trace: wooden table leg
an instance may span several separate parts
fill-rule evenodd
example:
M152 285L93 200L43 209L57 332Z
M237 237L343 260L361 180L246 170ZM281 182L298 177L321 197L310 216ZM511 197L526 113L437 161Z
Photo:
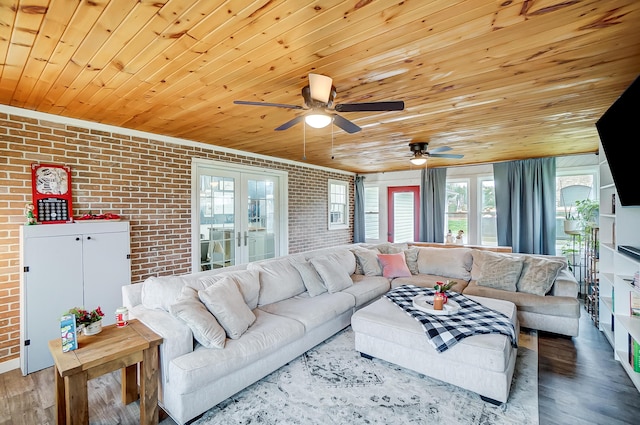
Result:
M87 388L87 372L80 372L64 378L65 382L65 401L67 425L89 425L88 395Z
M55 393L56 415L56 425L66 425L66 410L65 389L65 385L64 378L61 377L59 372L56 366L54 364L53 370L55 377Z
M153 346L143 351L143 360L140 364L140 425L157 425L159 420L158 393L159 369L159 346Z
M122 401L125 406L139 399L137 377L137 364L135 364L121 369L122 397Z

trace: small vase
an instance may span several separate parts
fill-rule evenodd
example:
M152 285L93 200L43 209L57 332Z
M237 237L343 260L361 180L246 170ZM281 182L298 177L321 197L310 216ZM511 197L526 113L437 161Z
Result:
M433 300L433 309L436 310L443 310L444 298L441 293L435 293Z
M83 333L87 336L95 335L101 332L102 328L102 322L100 319L99 321L91 323L85 326L83 330Z

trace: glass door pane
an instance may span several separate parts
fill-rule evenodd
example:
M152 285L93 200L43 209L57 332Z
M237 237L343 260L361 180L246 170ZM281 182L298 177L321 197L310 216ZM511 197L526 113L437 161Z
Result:
M404 187L388 187L388 193L389 215L389 233L388 238L389 242L414 242L419 240L419 186L408 186Z
M213 175L200 174L199 206L200 210L200 258L201 270L224 267L236 264L235 233L237 226L235 213L238 209L236 205L238 199L236 195L237 181L237 175L217 173Z
M276 186L275 179L271 177L255 176L245 175L247 199L246 217L248 222L244 236L248 251L248 261L255 261L275 257L276 253L275 245L276 223L275 217L276 211Z

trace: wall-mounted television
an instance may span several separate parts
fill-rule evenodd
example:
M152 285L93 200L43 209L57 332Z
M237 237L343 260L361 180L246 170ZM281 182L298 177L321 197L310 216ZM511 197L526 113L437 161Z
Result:
M635 149L640 141L640 75L635 80L608 109L596 123L596 126L601 142L616 188L619 201L622 206L640 206L640 157L636 157Z

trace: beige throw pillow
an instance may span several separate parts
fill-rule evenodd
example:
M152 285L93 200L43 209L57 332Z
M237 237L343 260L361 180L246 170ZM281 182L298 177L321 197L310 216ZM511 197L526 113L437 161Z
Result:
M515 292L517 288L516 286L522 270L524 261L523 257L516 257L506 254L495 253L490 251L479 251L478 257L482 258L479 262L481 275L477 281L477 285L503 290Z
M470 248L450 248L428 247L419 247L418 261L417 261L420 274L428 274L447 277L469 281L471 277L470 271L473 260Z
M198 291L198 295L209 311L213 314L225 331L228 337L232 339L238 339L257 318L245 302L235 281L230 277L226 277L215 283L206 289Z
M191 329L195 339L202 345L207 348L224 348L226 340L226 335L225 331L216 319L201 301L196 290L191 287L185 286L182 290L182 294L176 303L169 306L169 311L171 315L184 322Z
M353 252L356 258L356 261L362 271L362 274L366 276L382 276L382 268L377 256L380 252L376 249L361 249L355 248Z
M309 260L313 265L322 279L329 293L338 292L353 285L353 282L350 275L345 269L337 266L333 258L329 257L314 257Z
M415 247L406 249L404 252L406 263L412 275L416 275L419 274L418 261L419 248Z
M292 262L293 266L297 269L301 276L303 280L305 286L310 297L313 297L321 294L327 292L327 288L325 287L323 281L312 264L308 262Z
M517 283L517 291L543 296L551 289L558 275L564 266L564 262L557 260L548 259L539 257L525 257L522 270L521 275Z

